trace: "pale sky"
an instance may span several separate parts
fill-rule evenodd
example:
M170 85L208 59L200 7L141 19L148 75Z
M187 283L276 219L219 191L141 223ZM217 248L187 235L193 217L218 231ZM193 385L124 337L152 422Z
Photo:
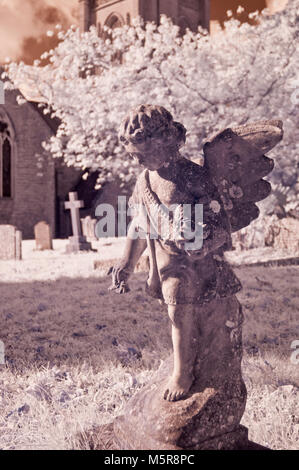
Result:
M0 0L0 64L5 62L7 57L16 61L22 60L27 63L32 63L33 60L39 58L43 52L56 46L57 42L54 37L47 37L47 30L54 30L56 24L61 24L65 30L72 24L78 24L78 0ZM243 5L247 12L255 10L257 8L263 8L267 5L272 13L281 9L287 4L287 0L211 0L211 19L226 19L226 11L231 8L235 11L239 4Z
M61 24L66 30L72 24L78 24L78 0L0 0L0 63L3 63L8 56L14 60L22 60L28 62L40 57L41 53L56 45L55 39L47 36L46 34L48 30L54 30L56 24Z

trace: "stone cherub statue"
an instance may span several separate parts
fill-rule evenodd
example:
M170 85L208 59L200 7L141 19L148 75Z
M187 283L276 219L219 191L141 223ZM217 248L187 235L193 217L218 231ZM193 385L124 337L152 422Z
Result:
M182 124L175 122L171 114L161 106L142 105L132 111L124 120L118 136L129 154L146 168L139 176L130 202L134 216L128 235L124 255L120 263L112 269L112 289L122 294L128 290L127 281L142 253L147 247L150 263L150 271L146 286L147 292L166 304L172 324L173 370L171 375L163 385L162 396L167 401L177 401L187 396L191 388L197 392L196 383L206 381L205 387L213 386L213 380L225 385L225 374L229 370L235 393L240 402L240 413L243 413L246 399L246 390L241 377L241 332L242 314L241 307L235 295L241 288L241 284L224 257L224 251L231 248L231 233L246 226L257 217L259 212L255 202L266 198L271 190L270 184L263 179L273 168L273 160L262 155L282 138L282 126L280 121L264 121L233 129L226 129L204 145L205 163L201 166L183 157L179 152L186 139L186 130ZM203 220L195 220L195 205L203 206ZM201 237L201 244L194 243L198 233ZM192 208L186 216L182 207ZM162 230L166 219L169 230ZM173 206L176 210L171 212Z

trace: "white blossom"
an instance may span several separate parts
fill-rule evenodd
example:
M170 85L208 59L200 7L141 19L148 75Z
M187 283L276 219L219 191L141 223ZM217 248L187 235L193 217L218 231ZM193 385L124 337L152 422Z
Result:
M188 130L187 141L181 152L188 158L198 158L207 137L227 127L231 127L260 119L282 119L284 123L284 139L271 154L276 163L271 179L275 184L281 181L287 186L298 180L297 155L296 141L299 134L297 88L292 85L298 82L299 50L297 46L299 0L289 0L287 8L274 15L261 16L257 25L242 24L233 18L226 22L226 29L211 37L201 28L196 32L188 31L183 37L179 35L179 28L173 24L169 18L162 17L160 26L134 19L132 25L110 31L112 41L99 38L95 26L83 35L74 27L65 32L58 30L60 42L55 49L43 54L42 59L48 59L49 63L45 67L11 63L7 66L7 73L16 88L26 85L51 112L51 116L59 118L61 122L57 134L49 139L43 146L55 157L63 157L67 165L92 171L100 169L99 186L116 175L123 174L123 179L134 178L139 170L132 161L129 165L124 148L119 145L117 135L120 122L130 109L142 103L164 105Z

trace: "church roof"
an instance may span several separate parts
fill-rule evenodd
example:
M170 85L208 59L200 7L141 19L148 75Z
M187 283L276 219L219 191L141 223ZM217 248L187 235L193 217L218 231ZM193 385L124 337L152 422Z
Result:
M17 92L24 97L27 102L35 109L35 111L39 113L43 120L48 126L55 135L56 133L61 121L55 117L51 117L51 113L47 114L43 112L46 107L41 101L41 97L36 94L34 95L25 83L24 86L22 84L17 90ZM0 64L0 79L3 72L4 72L4 68ZM6 79L2 79L2 80L8 80Z
M42 118L53 132L55 135L61 122L57 117L51 117L51 114L44 114L43 110L45 109L45 105L39 106L42 104L34 101L28 101L33 108L39 113Z

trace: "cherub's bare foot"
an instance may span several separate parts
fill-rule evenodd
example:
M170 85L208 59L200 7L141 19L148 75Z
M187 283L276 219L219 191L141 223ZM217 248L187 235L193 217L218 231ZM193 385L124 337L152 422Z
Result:
M191 375L187 375L183 376L172 376L167 383L164 394L163 396L165 400L172 401L177 401L185 397L191 387L194 377Z

